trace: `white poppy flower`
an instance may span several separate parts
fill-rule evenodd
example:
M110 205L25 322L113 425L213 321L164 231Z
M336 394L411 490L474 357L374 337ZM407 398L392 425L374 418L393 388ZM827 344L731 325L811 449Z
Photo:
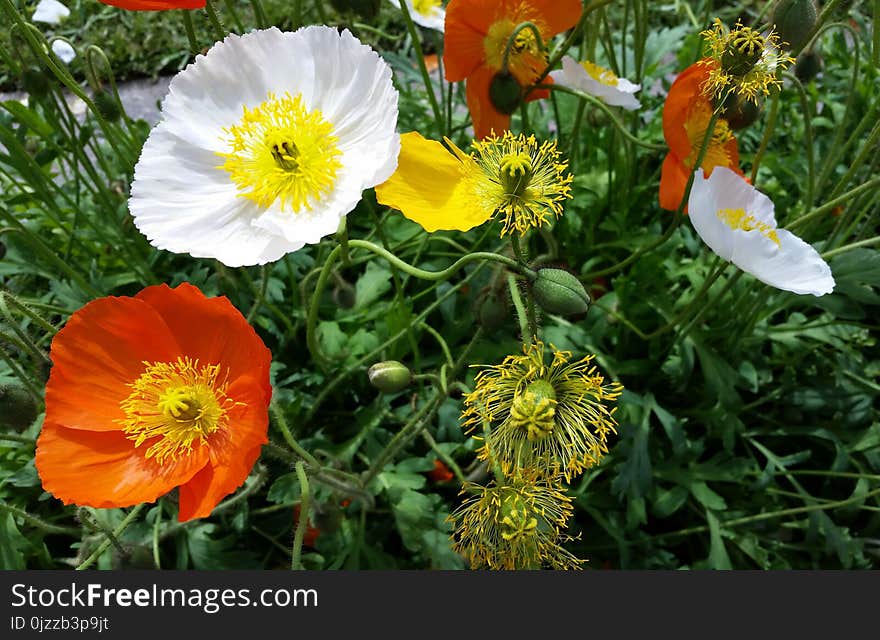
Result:
M67 41L55 39L50 46L54 54L66 64L68 64L76 57L76 53L73 47Z
M554 83L589 94L601 100L611 106L619 106L629 110L638 109L642 104L632 95L642 87L626 79L617 77L613 72L591 62L578 63L571 56L564 56L562 60L562 70L554 70L549 74Z
M54 25L59 24L61 20L69 16L70 12L66 6L57 0L40 0L32 16L32 21L37 22L41 22Z
M413 22L422 26L428 28L443 32L445 23L445 11L440 0L405 0L408 9ZM400 9L400 0L388 0L391 4Z
M150 133L135 169L129 206L135 224L155 247L198 257L215 258L229 266L264 264L336 232L343 217L355 208L364 190L386 181L396 169L400 143L397 132L398 94L392 84L390 67L371 49L348 32L325 26L309 26L292 33L272 28L224 38L173 78L162 106L162 120Z
M723 166L716 166L709 177L705 179L702 168L697 170L688 203L688 215L695 229L704 242L718 255L768 285L791 292L819 296L832 292L835 284L830 268L814 248L787 230L777 228L772 201L735 172Z

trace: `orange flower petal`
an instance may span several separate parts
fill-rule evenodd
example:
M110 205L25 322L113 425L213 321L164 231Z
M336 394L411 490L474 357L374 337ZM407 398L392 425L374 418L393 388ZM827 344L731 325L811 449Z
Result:
M475 137L481 139L493 133L499 135L510 128L510 116L499 112L493 105L489 96L489 87L495 72L489 68L484 66L468 77L466 84L466 101L472 117Z
M484 39L490 27L503 14L504 4L494 0L453 0L447 5L444 32L444 73L447 80L451 82L463 80L474 72L485 60Z
M121 432L98 432L69 429L47 421L43 427L37 442L35 462L44 489L65 503L102 508L126 507L143 502L151 502L180 484L188 481L209 461L207 447L194 446L192 454L160 466L152 459L146 459L143 454L144 447L136 450L132 442Z
M120 427L115 421L125 417L118 404L132 392L128 386L144 371L143 361L168 361L176 359L180 351L176 341L159 315L146 302L132 298L105 297L91 302L73 314L51 343L50 355L53 365L46 389L46 421L70 428L98 431L116 430Z
M678 209L684 194L689 176L687 170L679 158L670 152L666 157L662 165L659 193L660 207L667 210L674 211ZM686 205L683 213L687 213Z
M681 158L685 158L691 153L691 144L685 129L685 123L695 100L706 100L702 95L700 87L708 75L710 67L696 62L678 75L671 86L664 105L662 118L664 137L672 152Z
M536 22L539 26L545 39L575 26L582 15L582 0L528 0L518 4L523 7L522 13L532 17L532 21Z
M264 381L265 405L271 396L268 373L272 355L257 334L242 315L225 296L208 298L197 288L186 282L172 289L166 285L150 286L137 294L136 299L143 300L156 310L181 345L185 345L186 355L205 364L222 362L227 369L230 383L246 373Z
M178 520L182 521L208 516L223 497L231 493L244 483L260 453L262 445L267 443L268 417L262 382L250 376L240 378L229 386L226 396L240 404L229 411L229 424L225 432L212 434L208 444L210 463L191 479L180 487Z

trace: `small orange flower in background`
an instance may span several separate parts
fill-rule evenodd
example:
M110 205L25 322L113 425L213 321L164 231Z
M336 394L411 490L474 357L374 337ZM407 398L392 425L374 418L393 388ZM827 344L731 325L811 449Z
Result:
M661 208L673 211L677 210L684 196L687 182L694 169L699 150L713 113L713 106L709 98L704 95L702 87L707 80L714 64L707 59L691 65L678 76L671 86L663 108L663 130L665 139L670 149L662 165L659 198ZM737 142L725 118L718 118L701 165L708 177L715 166L722 166L732 169L741 175Z
M320 529L309 524L306 528L303 539L303 545L314 549L317 539L322 533ZM299 526L299 519L301 510L300 503L293 506L293 519L295 526Z
M454 477L454 475L447 465L439 459L434 459L434 468L427 473L428 477L433 481L439 483L450 482Z
M141 11L157 11L177 9L197 9L202 8L206 5L206 0L99 0L104 4L128 10Z
M52 342L50 353L53 365L46 389L46 415L37 443L36 464L44 489L67 504L106 508L124 507L152 501L179 486L179 522L208 516L221 499L243 484L267 440L271 353L238 310L225 297L207 298L193 285L182 284L173 289L165 285L148 287L133 297L107 297L94 300L73 314Z
M575 25L583 12L581 0L452 0L446 7L444 68L447 82L466 80L466 99L473 121L476 139L484 138L493 131L499 135L509 128L510 116L498 110L490 99L489 91L493 78L502 70L502 61L509 38L520 23L529 22L535 24L544 42ZM509 55L508 70L521 88L533 83L545 69L547 62L546 53L540 49L532 31L525 29L519 33ZM547 90L531 92L529 100L548 96Z

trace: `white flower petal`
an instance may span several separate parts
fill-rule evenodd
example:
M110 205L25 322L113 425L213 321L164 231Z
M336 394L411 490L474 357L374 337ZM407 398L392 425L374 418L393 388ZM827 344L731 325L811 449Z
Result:
M32 21L55 25L60 23L63 19L69 16L70 12L66 6L57 0L40 0L32 16Z
M66 64L69 64L77 55L73 47L67 42L63 40L56 40L52 41L51 48L54 54Z
M564 56L562 60L562 70L555 70L549 74L555 83L583 92L598 98L610 106L619 106L629 110L636 110L642 105L632 94L640 89L641 86L619 77L615 86L609 85L598 81L590 75L582 65L569 56Z
M444 33L445 21L445 10L441 7L432 7L429 13L425 14L417 12L414 8L412 0L405 0L411 17L413 22L421 26L439 31ZM400 4L399 0L388 0L393 5L400 10Z
M279 259L286 253L317 242L338 229L339 221L359 203L363 190L385 181L396 169L400 141L396 131L398 106L389 66L372 50L358 41L350 32L317 26L286 33L274 28L225 38L173 79L162 107L162 120L149 136L135 169L129 206L136 225L155 246L175 252L217 259L230 266L261 264ZM241 121L245 107L252 110L266 101L270 95L300 97L307 111L319 110L324 120L332 125L341 165L329 190L297 211L282 210L280 198L267 208L241 195L218 154L233 152L227 129Z
M697 169L688 205L688 214L695 229L707 245L721 257L765 283L780 289L800 294L824 295L832 291L835 284L830 268L814 248L787 230L777 229L772 201L731 170L724 167L716 167L708 179L704 178L702 169ZM762 223L765 227L747 230L731 227L719 217L718 211L742 209L757 222Z

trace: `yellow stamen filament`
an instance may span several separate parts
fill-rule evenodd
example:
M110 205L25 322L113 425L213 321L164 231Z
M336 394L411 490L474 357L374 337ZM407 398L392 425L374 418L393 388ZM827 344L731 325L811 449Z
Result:
M749 214L742 208L733 209L729 208L725 209L719 209L716 214L726 225L732 229L740 229L746 231L758 230L765 237L774 242L775 244L780 245L780 241L775 228L761 221L757 220L754 216Z
M307 111L300 94L292 97L288 92L280 98L270 93L268 99L253 109L245 108L240 122L225 129L231 152L218 154L226 160L220 167L228 172L240 195L253 201L263 208L267 208L277 201L282 210L302 211L309 210L333 189L338 171L341 167L338 139L333 133L333 125L327 121L319 110Z
M161 465L191 453L194 445L206 443L209 436L228 424L228 410L236 404L226 396L227 381L222 377L219 365L199 365L198 359L180 358L174 362L143 363L147 367L139 378L129 385L132 389L130 395L119 404L127 417L120 421L123 431L136 447L147 446L144 454L147 459L153 458Z

